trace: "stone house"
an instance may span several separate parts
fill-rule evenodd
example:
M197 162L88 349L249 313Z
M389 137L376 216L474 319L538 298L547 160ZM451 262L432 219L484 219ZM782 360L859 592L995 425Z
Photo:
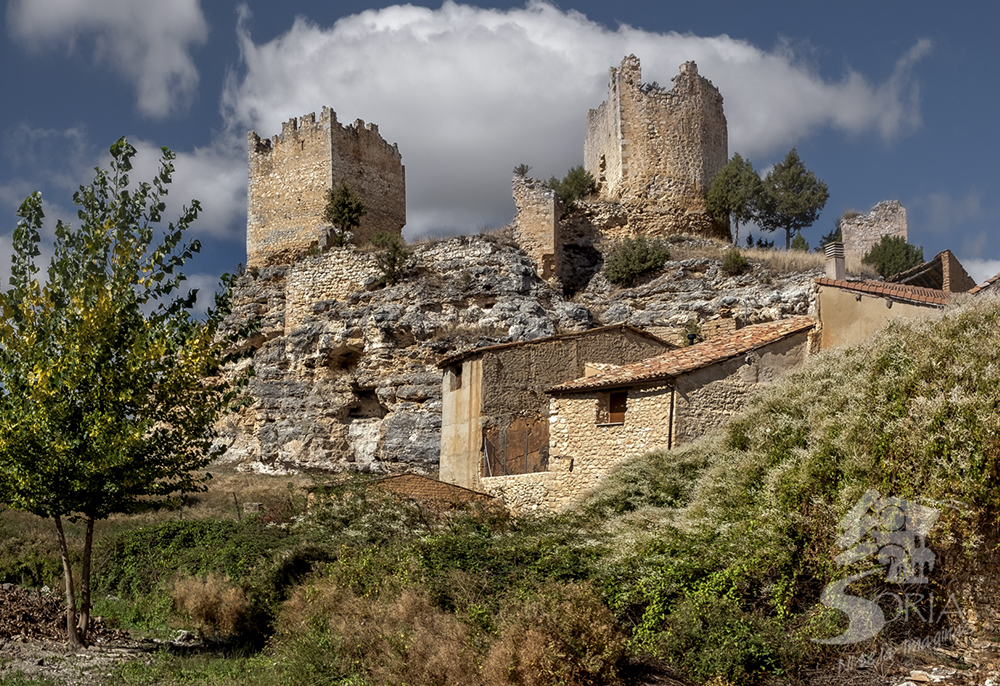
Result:
M613 325L580 332L480 348L446 357L438 365L443 369L440 470L440 480L480 491L482 476L531 473L549 469L549 399L546 391L554 385L583 376L588 366L596 363L629 364L660 354L674 346L650 334L628 325Z
M889 320L899 318L923 318L936 314L949 303L954 293L977 290L973 281L950 251L945 250L928 262L893 277L893 281L847 281L845 274L845 244L831 243L826 246L826 278L817 279L816 310L819 345L821 349L861 343L886 325Z
M619 463L652 450L668 450L716 429L742 410L747 398L760 387L800 364L810 351L810 333L816 320L806 315L747 327L693 346L672 350L646 360L622 366L606 366L589 375L550 388L549 437L549 464L546 472L480 478L480 489L501 499L514 511L557 510L579 499Z

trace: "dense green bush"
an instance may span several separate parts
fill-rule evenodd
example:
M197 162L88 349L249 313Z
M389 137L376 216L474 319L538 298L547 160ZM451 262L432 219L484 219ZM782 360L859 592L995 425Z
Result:
M886 235L863 257L862 261L872 266L882 277L887 278L922 264L924 260L922 247L917 247L910 244L903 237Z
M400 235L388 232L379 232L372 236L371 245L382 249L376 256L376 261L385 282L390 285L395 284L405 276L410 267L410 254L405 248L404 240Z
M730 276L736 276L742 274L750 268L749 262L740 250L734 248L727 251L721 265L722 271Z
M546 185L554 191L563 202L567 210L573 209L577 201L594 193L596 189L596 181L590 172L586 171L581 165L569 170L561 181L552 176Z
M606 279L612 283L624 287L628 287L641 277L655 272L661 269L670 258L670 252L665 242L658 240L648 240L643 235L632 238L625 238L616 245L605 260L602 272Z

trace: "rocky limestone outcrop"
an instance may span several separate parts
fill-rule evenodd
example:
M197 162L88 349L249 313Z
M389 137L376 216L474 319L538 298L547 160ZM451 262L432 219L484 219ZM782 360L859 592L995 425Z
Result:
M336 252L307 257L294 264L255 269L240 278L234 292L234 310L226 325L232 329L257 320L257 332L252 336L254 375L249 387L250 404L219 427L229 450L223 459L257 471L330 470L350 469L376 473L416 472L436 476L440 441L441 375L436 363L445 356L467 348L531 339L625 321L665 337L681 339L693 320L707 332L715 322L758 322L806 312L810 307L814 274L766 279L759 268L743 277L728 277L720 271L717 260L701 258L670 262L661 275L628 289L615 288L598 273L569 301L558 288L538 278L534 262L504 233L481 236L464 236L410 247L412 268L397 285L385 286L371 266L371 252ZM293 305L287 284L303 284L302 273L326 275L341 291L310 280L317 298Z

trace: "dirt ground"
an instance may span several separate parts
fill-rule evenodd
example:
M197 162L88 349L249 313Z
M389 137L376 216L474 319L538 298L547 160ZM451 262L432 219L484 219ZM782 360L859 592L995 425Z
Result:
M105 683L112 669L121 662L138 659L149 659L159 645L150 640L135 640L126 631L108 628L99 620L93 623L91 638L94 645L85 650L68 651L65 641L65 605L59 596L7 586L0 588L0 677L19 672L29 677L43 677L67 684L89 686Z

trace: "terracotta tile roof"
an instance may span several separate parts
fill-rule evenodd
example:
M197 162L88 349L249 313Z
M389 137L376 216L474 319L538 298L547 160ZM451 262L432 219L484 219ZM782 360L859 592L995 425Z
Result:
M554 394L586 391L598 389L628 386L653 381L664 380L738 356L791 335L814 327L816 321L810 316L798 316L778 321L744 327L728 335L710 339L702 343L668 352L652 358L587 377L581 378L555 386L549 392Z
M443 368L456 363L470 356L480 353L539 344L560 340L567 340L589 336L594 334L616 330L627 331L662 344L666 350L677 346L642 329L624 323L620 323L581 331L522 341L467 349L447 356L438 362L438 367Z
M968 292L971 294L975 294L988 288L998 281L1000 278L1000 273L988 279L983 283L973 288Z
M866 294L890 298L894 300L936 306L944 306L951 300L952 293L935 289L878 281L846 281L823 278L814 280L819 286L829 286Z

